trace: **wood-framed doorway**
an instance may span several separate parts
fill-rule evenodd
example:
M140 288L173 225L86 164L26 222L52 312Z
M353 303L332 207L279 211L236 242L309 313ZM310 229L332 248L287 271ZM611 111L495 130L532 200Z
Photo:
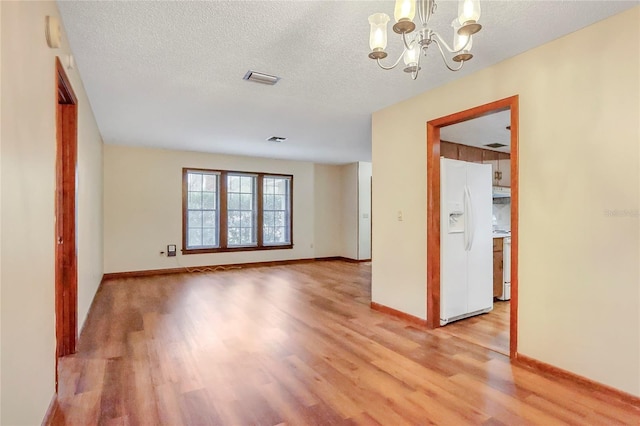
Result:
M427 327L433 329L440 327L440 147L440 128L505 110L510 110L511 138L511 237L512 242L511 257L510 337L509 350L510 357L514 359L517 353L518 287L518 212L519 198L518 163L519 96L510 97L446 116L427 122L427 236Z
M77 99L60 60L56 58L55 62L56 112L56 184L55 216L56 220L55 231L55 304L56 326L56 392L58 381L57 368L58 358L76 353L77 325L77 299L76 202L77 133L78 104Z

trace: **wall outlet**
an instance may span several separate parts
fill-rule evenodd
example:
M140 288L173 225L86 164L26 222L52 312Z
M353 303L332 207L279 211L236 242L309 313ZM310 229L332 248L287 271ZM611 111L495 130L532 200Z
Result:
M176 256L176 245L168 245L167 248L167 255L168 257L172 257Z

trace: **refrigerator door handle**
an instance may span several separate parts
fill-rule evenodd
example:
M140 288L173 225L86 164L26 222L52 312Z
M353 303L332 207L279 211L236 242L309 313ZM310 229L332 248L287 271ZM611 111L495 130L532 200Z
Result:
M473 244L475 233L475 219L473 209L473 205L469 187L465 185L465 208L466 212L465 216L466 220L465 228L466 230L465 234L466 238L465 251L471 251Z

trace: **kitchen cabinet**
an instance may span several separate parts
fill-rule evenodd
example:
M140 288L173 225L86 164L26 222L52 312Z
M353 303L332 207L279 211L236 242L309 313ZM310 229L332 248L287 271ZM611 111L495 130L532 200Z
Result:
M459 159L458 152L458 146L460 145L451 142L441 141L440 148L440 153L441 157L457 160Z
M446 158L469 162L491 164L492 168L492 186L511 187L510 162L510 154L492 150L469 146L447 141L441 141L440 146L440 155Z
M503 265L504 257L503 246L504 238L493 238L493 297L498 297L502 295L504 279L503 274Z
M511 163L509 157L505 158L503 157L498 160L498 170L501 174L501 179L496 182L495 186L500 186L511 187L511 178L510 171Z
M510 187L511 180L510 179L510 154L494 151L484 150L483 155L483 163L487 163L492 165L492 170L493 186Z
M464 145L458 145L458 156L459 156L458 160L469 162L479 163L483 163L483 149Z

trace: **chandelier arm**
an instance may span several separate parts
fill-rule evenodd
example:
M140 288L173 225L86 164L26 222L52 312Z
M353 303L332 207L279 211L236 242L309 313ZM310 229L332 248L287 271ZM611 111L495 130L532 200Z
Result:
M450 47L449 46L446 42L437 32L433 31L431 33L437 38L439 43L442 43L446 49L448 51L453 54L456 54L466 50L472 39L472 35L467 38L467 42L465 44L461 49L455 50Z
M413 80L416 80L418 76L420 69L420 63L422 55L422 48L417 59L416 67L415 71L411 73L411 76Z
M437 45L443 61L446 67L451 71L459 71L463 66L465 61L464 60L460 61L460 65L456 68L452 68L448 63L444 52L437 39L434 39L435 44Z
M385 70L390 70L394 68L398 65L403 56L406 50L405 48L393 65L389 66L386 66L382 65L380 59L376 59L376 61L379 67Z
M404 31L402 34L402 37L404 45L405 50L411 50L412 48L411 44L416 42L416 39L415 39L410 43L408 43L406 38L406 34Z

